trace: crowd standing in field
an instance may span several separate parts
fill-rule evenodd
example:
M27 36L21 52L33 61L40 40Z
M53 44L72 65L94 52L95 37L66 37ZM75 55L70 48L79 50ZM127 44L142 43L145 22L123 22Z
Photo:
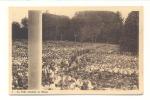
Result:
M27 51L28 53L27 49L28 51L27 46L27 41L25 40L22 40L18 41L13 41L12 52L12 79L13 77L12 82L12 88L15 89L27 89L28 87L28 58Z
M43 42L42 65L42 87L45 89L50 90L54 90L58 89L65 90L99 90L104 89L102 90L109 89L126 89L133 90L138 88L138 60L136 55L133 55L129 53L123 54L119 52L119 48L118 45L98 43L78 43L61 41L59 42L49 41L45 41ZM27 89L28 85L27 83L28 79L28 70L27 47L27 41L14 41L13 44L13 50L14 48L13 55L13 88L16 89Z
M78 11L71 19L67 16L61 15L57 15L46 12L42 13L42 37L43 41L42 60L42 87L47 90L52 90L56 89L67 90L73 89L86 90L101 90L110 89L133 90L138 89L139 84L139 72L138 63L139 43L139 26L139 11L131 11L125 20L122 15L121 17L121 12L105 11ZM12 49L12 89L27 89L28 87L28 46L27 42L28 38L28 18L24 17L20 22L12 22L12 38L13 42Z

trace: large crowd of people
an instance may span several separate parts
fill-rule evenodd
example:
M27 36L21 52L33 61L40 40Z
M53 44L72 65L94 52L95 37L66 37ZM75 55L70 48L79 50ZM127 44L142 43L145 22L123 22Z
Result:
M45 41L43 42L42 61L42 86L44 89L51 90L59 89L60 90L95 90L111 88L118 89L130 89L130 90L139 88L138 87L138 61L137 56L132 55L128 54L121 54L117 48L117 45L107 44L94 44L86 43L80 44L82 43L64 42ZM28 79L28 75L27 68L28 70L27 47L27 43L24 41L15 41L13 47L14 50L13 55L13 88L16 89L27 89L28 85L27 83Z
M23 40L19 41L13 41L12 52L12 79L13 77L12 84L12 88L15 89L27 89L28 87L28 60L27 49L28 51L27 46L27 42L26 40Z

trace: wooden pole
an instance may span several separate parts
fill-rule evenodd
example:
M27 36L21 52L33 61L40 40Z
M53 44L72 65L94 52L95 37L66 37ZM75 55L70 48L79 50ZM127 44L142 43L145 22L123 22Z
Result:
M31 90L37 90L41 88L42 74L42 15L40 11L32 10L28 12L28 16L29 20L28 25L28 50L29 64L28 73L29 71L28 80L28 89Z

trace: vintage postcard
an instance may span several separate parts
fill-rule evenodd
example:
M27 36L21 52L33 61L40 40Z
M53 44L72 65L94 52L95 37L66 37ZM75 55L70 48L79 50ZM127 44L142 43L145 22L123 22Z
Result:
M9 93L12 94L143 94L144 91L143 86L143 26L143 7L139 6L125 6L81 7L83 6L77 7L62 7L9 7L9 19L10 41L10 48L9 87Z

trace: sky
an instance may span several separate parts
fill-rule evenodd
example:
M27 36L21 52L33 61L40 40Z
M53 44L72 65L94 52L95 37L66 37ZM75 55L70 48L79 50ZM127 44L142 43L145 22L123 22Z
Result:
M141 10L141 7L126 7L128 6L121 7L117 7L113 6L115 7L13 7L9 8L10 21L13 22L11 21L15 21L20 22L22 18L27 17L28 17L28 10L40 10L41 12L45 12L47 11L52 14L60 15L64 15L69 17L72 18L76 12L83 11L111 11L115 12L119 11L121 14L123 18L127 18L128 14L132 11L137 11Z

